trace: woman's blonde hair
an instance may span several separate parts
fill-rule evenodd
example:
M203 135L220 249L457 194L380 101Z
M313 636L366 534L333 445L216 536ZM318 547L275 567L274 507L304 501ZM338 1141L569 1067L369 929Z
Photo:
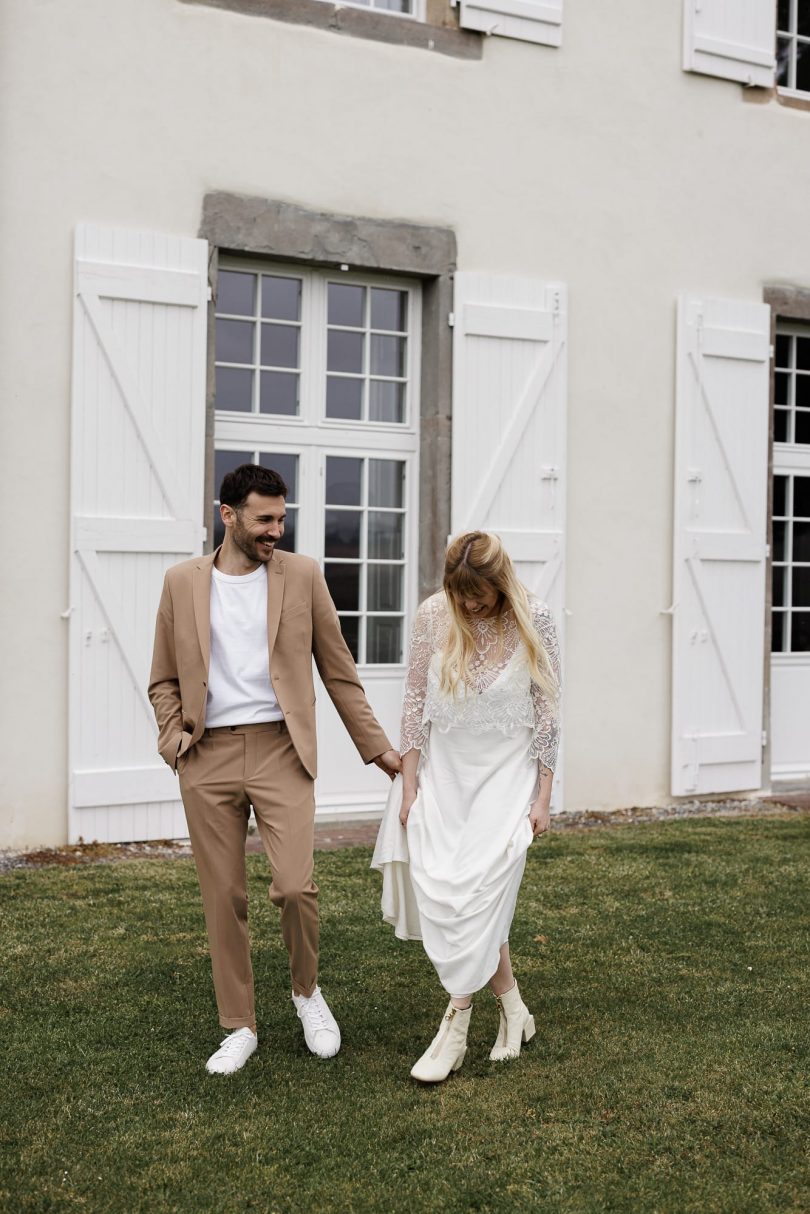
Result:
M511 608L515 615L518 631L527 649L530 677L552 702L558 697L558 684L547 653L534 627L527 591L516 575L511 559L496 535L472 530L452 540L446 552L443 585L449 608L449 628L440 667L440 690L454 696L460 685L466 682L471 662L476 652L475 639L468 619L462 610L461 603L465 598L479 598L491 589L498 593L497 614L499 620L505 610Z

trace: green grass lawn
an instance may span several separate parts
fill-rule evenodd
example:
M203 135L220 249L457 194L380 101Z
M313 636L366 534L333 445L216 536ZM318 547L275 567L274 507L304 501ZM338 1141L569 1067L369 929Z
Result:
M793 819L695 820L553 835L532 847L512 934L512 949L523 994L538 1022L538 1035L516 1063L496 1065L486 1059L498 1025L494 1001L486 991L476 998L467 1060L459 1074L434 1089L417 1088L407 1074L435 1030L446 1001L419 944L398 942L379 918L379 882L364 848L317 855L322 914L322 986L343 1028L340 1056L325 1063L309 1056L290 1001L287 965L262 857L248 861L260 1048L241 1073L229 1078L207 1077L202 1066L219 1039L195 874L190 860L11 871L0 878L0 1021L4 1077L0 1091L0 1208L4 1211L304 1211L507 1211L750 1212L810 1210L808 1170L807 1010L810 821Z

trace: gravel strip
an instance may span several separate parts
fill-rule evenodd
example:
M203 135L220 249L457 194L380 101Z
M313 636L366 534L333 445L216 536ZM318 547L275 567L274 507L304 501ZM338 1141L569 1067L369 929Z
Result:
M611 810L588 810L556 814L552 820L552 830L582 830L701 817L782 817L810 814L810 795L803 793L757 799L731 800L689 800L666 806L636 807ZM0 872L51 866L69 867L94 863L106 864L136 859L161 859L190 858L192 853L188 841L158 840L147 842L113 844L93 843L24 852L0 851ZM372 846L376 838L378 822L322 824L316 827L316 850L334 850L356 846ZM263 851L260 839L255 831L248 834L246 850L249 854Z

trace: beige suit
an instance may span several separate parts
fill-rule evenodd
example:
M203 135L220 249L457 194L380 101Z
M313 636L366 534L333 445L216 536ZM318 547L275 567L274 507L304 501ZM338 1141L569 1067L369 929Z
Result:
M167 571L158 612L149 693L159 727L158 750L168 765L177 770L204 903L220 1022L225 1028L256 1027L248 936L244 846L249 810L252 803L273 876L270 899L281 907L281 923L296 993L311 995L317 980L318 923L317 888L311 879L314 832L314 780L317 768L313 657L325 686L365 763L392 748L367 702L320 568L314 560L300 555L276 552L267 566L267 627L270 676L284 722L206 729L205 719L210 651L210 592L215 554L183 562Z

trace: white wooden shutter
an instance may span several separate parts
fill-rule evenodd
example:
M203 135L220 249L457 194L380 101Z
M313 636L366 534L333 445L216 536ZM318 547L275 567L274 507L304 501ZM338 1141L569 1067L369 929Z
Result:
M460 0L460 24L462 28L481 31L487 34L497 35L552 46L561 46L562 32L562 12L563 0Z
M72 404L71 508L72 518L69 745L70 759L69 839L121 841L187 835L176 778L156 754L156 725L146 694L156 611L166 567L201 551L203 540L207 266L207 243L201 240L83 225L77 229Z
M566 463L566 294L564 286L532 280L464 272L455 276L452 441L452 532L481 528L497 532L515 562L521 581L552 608L562 647L564 638L564 586ZM562 806L562 762L555 780L554 807Z
M672 756L672 794L683 795L759 788L761 781L765 602L770 332L769 306L761 304L682 297L679 303L675 462Z
M684 70L697 72L757 86L772 87L775 81L776 0L685 0L684 23Z

